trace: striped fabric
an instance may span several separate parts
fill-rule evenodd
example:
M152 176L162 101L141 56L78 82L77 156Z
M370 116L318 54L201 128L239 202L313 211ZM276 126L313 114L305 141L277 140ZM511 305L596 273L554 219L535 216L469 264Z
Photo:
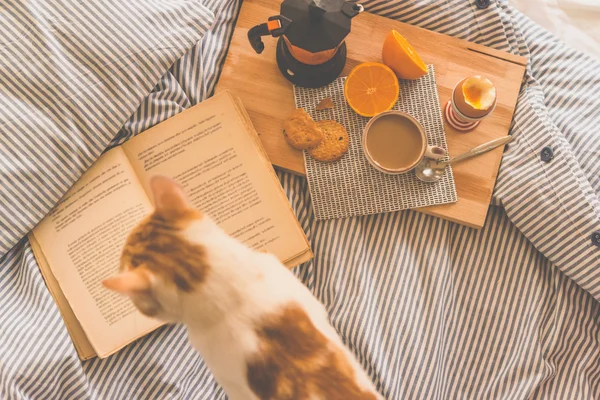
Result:
M521 35L536 39L531 43L525 41L526 47L519 52L530 57L527 79L520 95L512 132L515 139L505 155L495 194L511 219L532 243L563 272L600 301L600 248L591 243L592 233L600 231L600 114L600 65L595 59L566 48L552 36L530 21L520 18ZM540 153L544 147L551 147L554 157L549 164L541 160ZM508 19L512 17L509 10L501 15Z
M317 258L295 270L298 276L326 306L335 327L363 364L381 392L389 399L591 399L600 397L600 283L598 279L600 249L591 243L591 234L599 227L600 168L597 162L600 151L600 65L565 46L510 7L505 0L493 0L487 9L476 8L475 0L435 0L391 1L375 0L364 4L369 11L531 58L512 129L514 137L504 158L494 198L484 229L478 231L412 211L326 221L315 221L306 180L282 172L278 173L292 205L310 239ZM239 5L240 0L215 0L202 3L215 14L215 24L195 46L192 36L202 34L202 21L191 24L186 18L201 18L200 13L182 12L185 7L201 7L197 1L159 1L136 11L178 16L150 35L158 41L172 40L179 52L190 51L160 77L176 57L148 53L131 64L162 72L132 89L119 86L123 101L119 109L132 115L128 121L115 127L117 116L101 98L78 102L77 108L47 109L34 104L52 95L43 84L29 90L16 67L0 79L3 88L13 86L13 92L2 89L1 161L0 256L0 399L226 399L197 354L189 346L182 326L164 327L105 360L79 361L59 314L45 286L26 240L17 241L98 153L89 143L121 142L212 94ZM66 73L68 45L52 48L54 72ZM36 136L31 129L16 128L26 115L39 127L50 120L58 129ZM22 119L6 119L7 112L27 105L48 114L9 114ZM82 118L104 124L104 129L86 137ZM106 37L133 46L131 37L108 31ZM555 156L548 164L540 160L540 150L549 145ZM158 83L141 103L129 92L151 88ZM61 10L84 10L87 3L73 1L73 7ZM45 11L30 12L44 22ZM45 161L31 156L54 153ZM115 9L121 4L105 2ZM67 37L57 33L54 41ZM43 37L53 37L50 29Z
M1 48L2 62L0 66L0 120L3 124L0 139L0 181L3 187L0 196L0 254L4 254L40 220L101 153L123 124L168 68L203 36L215 16L199 2L183 0L160 1L154 0L83 2L76 0L27 1L11 0L0 3Z

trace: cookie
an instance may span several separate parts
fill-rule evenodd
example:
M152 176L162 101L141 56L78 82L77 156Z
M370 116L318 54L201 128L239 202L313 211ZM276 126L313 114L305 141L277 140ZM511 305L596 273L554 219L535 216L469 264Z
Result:
M316 148L309 150L309 154L315 159L319 161L328 162L339 160L348 151L349 143L349 137L347 132L343 126L337 122L332 120L325 120L323 121L319 121L317 124L323 133L323 140Z
M289 144L293 147L300 150L311 149L320 144L323 138L323 134L321 130L304 109L300 109L295 110L287 120L285 120L283 133Z

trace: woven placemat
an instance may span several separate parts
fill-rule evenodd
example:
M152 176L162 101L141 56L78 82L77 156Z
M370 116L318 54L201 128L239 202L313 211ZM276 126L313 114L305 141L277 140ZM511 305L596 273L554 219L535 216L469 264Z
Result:
M369 119L358 115L348 106L344 98L344 76L325 87L315 89L294 87L294 92L296 107L305 109L315 121L331 119L338 121L347 129L350 138L349 151L341 160L331 163L325 163L314 160L305 152L304 157L315 216L318 220L396 211L406 209L457 202L457 196L452 171L449 167L442 179L435 183L425 183L417 179L413 171L400 175L387 175L373 168L364 156L361 146L362 132ZM423 125L427 134L429 144L440 146L448 151L443 125L440 105L435 80L435 73L433 65L429 65L427 75L417 80L410 81L400 80L400 97L393 109L410 113ZM331 98L335 106L333 110L316 111L316 106L326 97Z

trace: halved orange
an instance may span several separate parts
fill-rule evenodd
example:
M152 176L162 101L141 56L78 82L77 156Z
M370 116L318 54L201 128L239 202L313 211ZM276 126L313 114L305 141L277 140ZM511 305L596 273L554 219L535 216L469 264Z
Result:
M393 70L400 79L416 79L427 74L428 70L426 65L405 38L395 30L391 30L387 35L383 45L382 54L382 61Z
M368 62L357 65L346 78L344 92L346 100L351 108L360 115L370 117L391 109L397 101L399 93L399 83L397 78L393 71L387 66L383 64L374 62Z

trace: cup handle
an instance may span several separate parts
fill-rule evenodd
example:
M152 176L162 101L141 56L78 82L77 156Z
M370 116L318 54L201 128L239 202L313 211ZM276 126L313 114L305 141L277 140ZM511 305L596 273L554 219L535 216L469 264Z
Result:
M434 160L438 160L442 158L446 155L446 151L441 147L437 146L431 146L427 146L424 156Z

